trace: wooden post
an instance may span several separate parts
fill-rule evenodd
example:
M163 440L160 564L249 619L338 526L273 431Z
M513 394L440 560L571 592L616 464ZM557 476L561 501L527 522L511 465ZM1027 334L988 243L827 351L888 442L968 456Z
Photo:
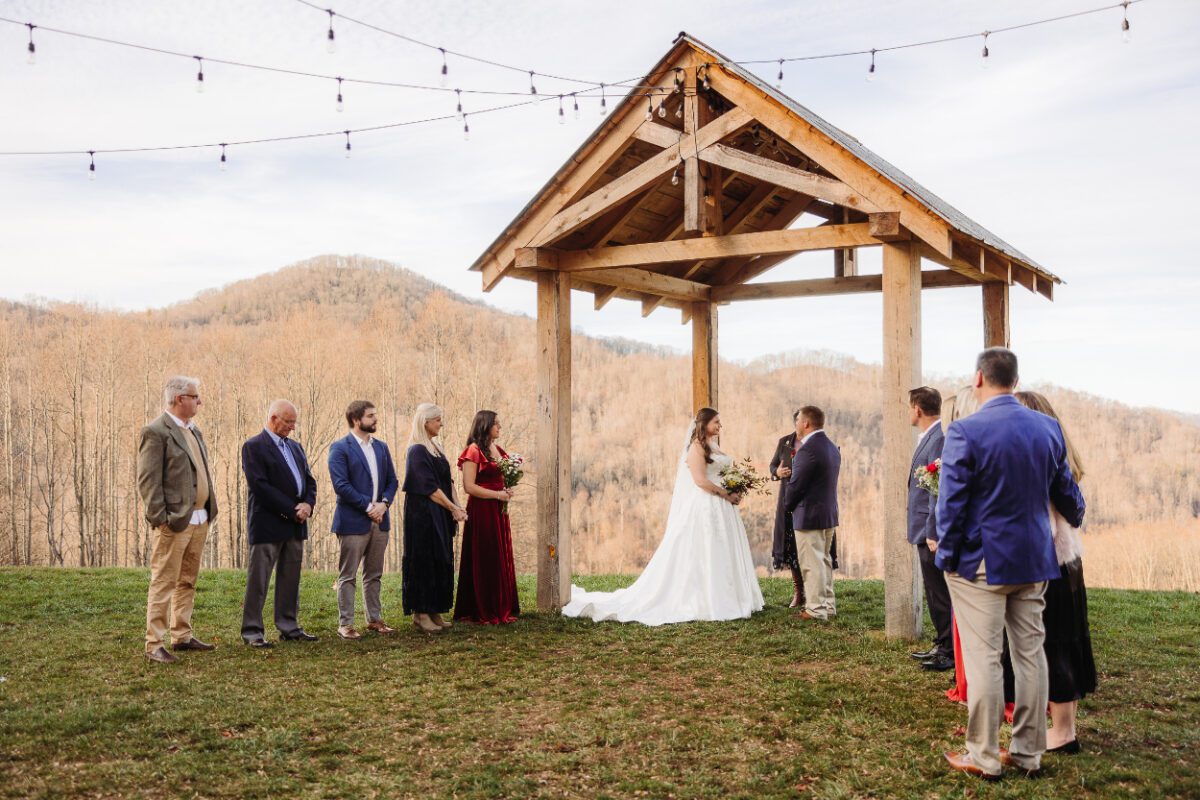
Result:
M704 407L716 408L718 383L717 304L710 302L697 302L692 304L692 328L693 336L692 359L693 413Z
M1010 330L1009 287L1007 283L993 282L982 284L983 315L984 321L984 348L997 346L1010 348Z
M915 444L915 431L909 424L908 391L921 384L920 257L909 242L883 244L883 321L882 430L883 442L882 479L885 597L885 632L887 637L914 640L920 636L922 625L922 597L917 556L914 548L907 540L907 474Z
M536 441L537 503L537 603L539 611L557 611L569 600L571 571L571 362L570 275L548 270L537 273L537 405Z
M854 248L834 250L834 277L852 277L858 275L857 252ZM850 223L850 210L842 207L842 221L844 225Z

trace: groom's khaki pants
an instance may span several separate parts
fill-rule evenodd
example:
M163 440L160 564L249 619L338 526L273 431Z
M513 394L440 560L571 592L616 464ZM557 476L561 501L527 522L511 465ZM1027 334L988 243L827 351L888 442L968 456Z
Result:
M1048 668L1043 646L1045 635L1043 620L1045 582L1014 585L988 585L982 563L976 578L970 581L952 573L946 576L961 641L963 664L966 673L969 717L966 735L967 750L975 764L990 774L1001 773L998 732L1004 718L1003 672L1001 662L1003 635L1007 631L1015 679L1015 704L1010 751L1013 762L1025 769L1037 769L1046 746L1046 714L1048 699Z
M821 619L827 619L836 614L836 604L833 587L833 576L831 550L835 528L821 530L799 530L795 532L798 558L803 579L806 601L805 609L811 616Z

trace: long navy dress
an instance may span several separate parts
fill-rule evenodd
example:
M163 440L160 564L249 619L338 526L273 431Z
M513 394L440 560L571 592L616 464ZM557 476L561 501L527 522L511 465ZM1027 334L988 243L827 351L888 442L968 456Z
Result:
M449 612L453 604L453 537L457 529L451 512L434 502L430 496L439 489L453 502L454 498L451 468L443 455L434 456L424 445L413 444L407 452L407 464L403 490L405 494L403 534L402 593L404 614L441 614Z

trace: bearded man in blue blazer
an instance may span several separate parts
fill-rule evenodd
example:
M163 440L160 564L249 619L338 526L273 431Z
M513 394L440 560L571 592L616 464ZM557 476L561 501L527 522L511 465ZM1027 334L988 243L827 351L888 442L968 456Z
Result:
M1057 420L1024 407L1012 395L1018 381L1017 357L1006 348L992 347L979 354L973 383L980 410L951 424L946 432L936 513L937 539L936 564L946 572L961 641L968 688L969 717L965 753L945 753L953 768L985 778L997 779L1007 765L1031 774L1038 771L1046 747L1047 663L1043 648L1045 633L1042 616L1046 583L1060 574L1051 534L1051 504L1074 527L1082 526L1085 502L1068 465L1065 440ZM998 730L1003 721L1004 698L1001 653L1006 630L1016 679L1012 743L1008 753L999 751Z
M331 445L328 460L330 477L336 496L336 505L332 527L339 540L339 576L336 583L339 615L338 634L342 639L357 640L362 636L354 627L356 578L361 564L363 579L363 594L368 620L367 629L385 635L395 631L382 620L380 589L390 526L389 508L400 486L388 446L373 436L377 428L377 410L372 402L357 399L349 405L345 417L351 433Z

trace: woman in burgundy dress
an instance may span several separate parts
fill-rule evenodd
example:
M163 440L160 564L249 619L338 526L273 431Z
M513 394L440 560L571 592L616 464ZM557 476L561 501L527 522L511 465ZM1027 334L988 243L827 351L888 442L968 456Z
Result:
M464 489L468 495L467 508L468 517L464 530L454 619L489 624L513 623L520 616L509 518L504 506L514 494L505 487L498 463L507 453L495 443L501 429L495 411L481 410L475 416L466 448L457 460L462 473Z

